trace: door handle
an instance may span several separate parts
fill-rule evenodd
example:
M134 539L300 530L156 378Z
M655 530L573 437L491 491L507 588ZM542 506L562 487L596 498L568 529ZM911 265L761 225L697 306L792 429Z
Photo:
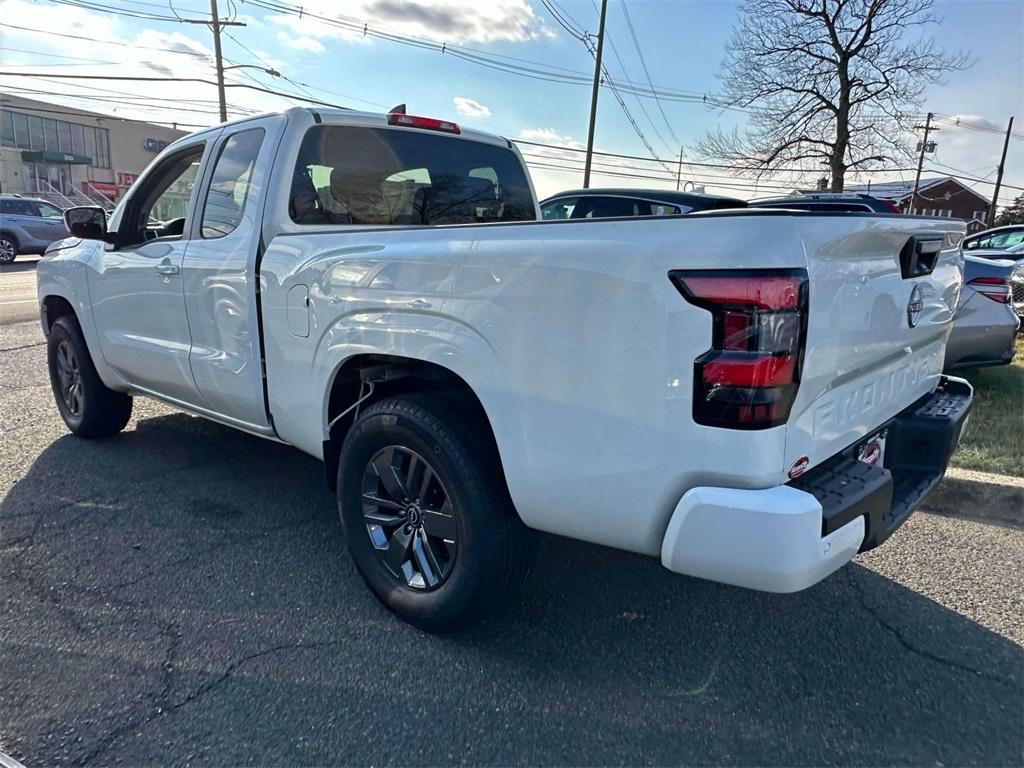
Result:
M180 270L179 266L168 262L165 262L160 264L156 265L155 269L159 274L167 276L179 274Z

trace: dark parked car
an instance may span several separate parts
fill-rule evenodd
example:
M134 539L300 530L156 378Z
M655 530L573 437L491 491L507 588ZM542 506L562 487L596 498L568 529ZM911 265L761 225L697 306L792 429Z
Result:
M766 198L749 201L749 207L760 207L815 211L840 212L864 212L898 214L903 213L895 202L859 193L811 193L807 194L796 194L784 197Z
M1008 364L1013 360L1016 348L1015 342L1021 316L1024 316L1024 261L998 260L967 255L965 259L964 280L955 321L946 347L945 369Z
M543 220L649 216L683 214L704 210L746 207L746 202L738 199L697 193L652 189L610 188L590 188L563 192L543 200L540 205Z
M17 195L0 195L0 266L12 263L19 254L42 254L49 244L68 236L63 217L63 210L48 201Z

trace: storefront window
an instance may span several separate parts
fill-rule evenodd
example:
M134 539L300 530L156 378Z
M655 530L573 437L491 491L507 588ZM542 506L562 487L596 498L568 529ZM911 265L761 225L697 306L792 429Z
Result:
M16 113L13 115L14 121L15 142L17 147L27 149L31 148L28 126L28 120L26 115Z
M97 151L97 157L95 163L96 166L102 168L110 168L110 158L108 136L108 130L101 128L96 129Z
M82 125L78 124L72 124L73 150L74 154L80 155L85 154L84 149L84 130Z
M92 159L94 164L98 164L96 144L96 129L87 126L84 131L85 145L85 154Z
M37 150L41 150L45 148L44 143L43 122L41 117L29 115L28 120L31 148Z
M7 146L15 146L15 140L13 122L13 113L5 111L0 111L0 144Z
M71 136L71 124L59 120L58 126L59 151L70 153L73 152L73 144Z
M43 118L43 125L45 140L45 148L51 151L55 151L59 149L58 144L57 122L53 119Z

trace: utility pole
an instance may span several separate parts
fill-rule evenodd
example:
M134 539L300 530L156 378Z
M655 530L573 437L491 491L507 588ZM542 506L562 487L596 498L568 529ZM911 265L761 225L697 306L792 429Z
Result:
M589 188L591 171L597 107L602 68L602 58L607 4L607 0L602 0L601 4L599 26L597 41L595 61L595 71L593 84L588 136L587 150L585 164L583 188Z
M681 145L679 156L679 162L677 170L677 181L676 190L679 191L681 186L681 175L683 160L683 148Z
M224 71L221 47L221 29L217 4L217 0L211 0L211 6L212 28L214 36L214 45L216 70L220 117L220 122L227 122L226 98L224 83Z
M933 113L929 112L924 126L914 126L915 130L923 128L924 132L924 136L920 144L920 149L913 191L911 196L909 213L915 212L920 179L925 151L928 143L928 139L930 131L937 131L940 129L931 127L931 121L933 117Z
M199 19L180 19L182 23L201 24L210 26L214 35L215 62L216 70L218 93L220 122L227 122L227 112L224 79L224 70L221 46L221 31L223 27L235 26L240 27L247 26L242 22L223 21L219 19L217 0L211 0L211 20Z
M1014 121L1014 117L1010 116L1005 138L1000 161L997 172L997 177L993 196L987 223L990 228L994 225L997 204L1005 163L1006 155Z

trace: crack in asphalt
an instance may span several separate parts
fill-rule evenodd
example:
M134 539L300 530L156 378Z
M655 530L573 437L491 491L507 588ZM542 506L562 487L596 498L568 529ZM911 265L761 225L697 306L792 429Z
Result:
M44 342L39 342L20 345L4 348L0 348L0 353L16 351L35 347L46 346L47 342L43 341Z
M1003 685L1019 685L1014 680L996 676L957 661L950 659L918 646L909 641L900 630L886 619L872 606L868 603L865 591L856 579L856 572L852 569L847 569L847 581L857 594L862 609L874 619L876 623L891 634L904 649L922 658L927 659L948 668L973 675Z
M146 716L127 722L102 737L100 741L80 762L81 767L87 765L100 756L123 735L132 730L142 729L164 715L179 711L185 707L206 696L224 684L244 665L256 659L292 650L311 650L342 645L350 641L345 639L317 641L308 643L301 641L276 645L242 656L228 663L217 677L201 685L177 702L169 702L169 690L166 700L167 706L158 706Z

